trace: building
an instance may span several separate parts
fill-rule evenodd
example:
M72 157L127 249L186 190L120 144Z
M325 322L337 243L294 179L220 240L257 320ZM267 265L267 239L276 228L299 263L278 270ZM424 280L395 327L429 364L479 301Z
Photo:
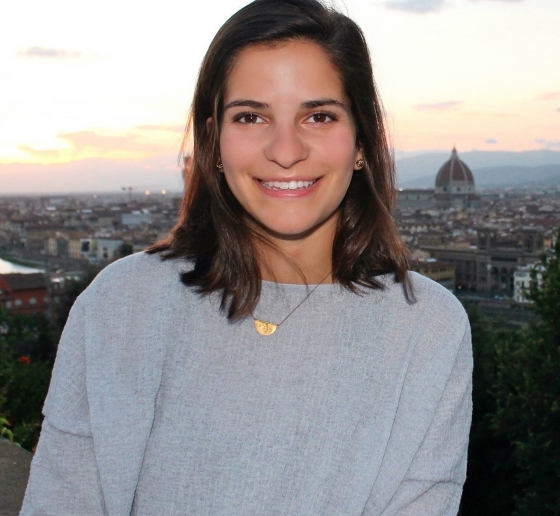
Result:
M538 264L536 265L519 267L514 273L514 289L513 300L519 303L532 303L526 296L530 288L530 286L533 280L531 276L533 269L536 269L536 280L540 283L542 280L542 273L544 269L543 264Z
M9 274L0 274L0 304L7 309L16 314L26 314L46 311L48 296L46 277L43 273L11 273Z
M514 273L521 267L538 262L544 250L544 241L542 232L537 230L526 230L520 231L510 237L500 238L496 230L492 229L478 229L477 234L477 246L450 245L442 246L423 246L423 250L429 252L431 257L454 264L456 286L458 290L499 293L508 296L514 296Z
M398 191L397 205L400 210L406 209L429 210L435 207L444 209L453 208L463 209L474 206L479 202L476 194L473 174L467 165L459 159L457 151L454 146L450 158L439 169L436 176L434 189L402 189Z
M416 261L411 264L411 270L412 270L435 281L451 291L455 290L455 268L454 264L429 258L429 259L421 261Z
M434 189L399 189L397 200L399 209L408 209L406 208L423 210L435 207Z
M450 159L441 166L437 174L435 184L435 197L437 205L442 208L467 208L475 205L478 200L475 191L475 186L473 174L467 165L459 159L456 148L454 146Z
M122 239L106 239L99 238L97 241L97 246L96 257L98 261L112 261L116 259L121 257L120 253L121 247L124 243Z

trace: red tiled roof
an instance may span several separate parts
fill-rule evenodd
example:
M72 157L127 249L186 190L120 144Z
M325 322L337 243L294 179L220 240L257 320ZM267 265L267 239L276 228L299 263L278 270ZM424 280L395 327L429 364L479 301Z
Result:
M0 274L3 280L11 287L12 291L32 290L35 289L46 288L46 281L44 273L31 273L27 274L19 273L10 273L8 274Z
M438 172L435 183L436 187L444 187L453 185L458 186L465 186L470 185L474 186L474 178L468 166L458 158L458 154L455 148L453 148L452 154L450 159L442 165Z

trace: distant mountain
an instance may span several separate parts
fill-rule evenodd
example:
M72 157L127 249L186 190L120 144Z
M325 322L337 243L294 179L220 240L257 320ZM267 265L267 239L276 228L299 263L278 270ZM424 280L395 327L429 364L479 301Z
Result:
M466 163L473 172L479 169L503 169L505 173L510 174L506 170L512 170L512 168L527 167L533 168L548 165L560 165L560 152L549 150L528 151L522 152L490 151L478 151L462 152L458 149L460 159ZM400 187L415 188L421 188L415 185L410 181L426 177L431 177L431 183L427 187L433 187L434 179L441 165L451 157L451 151L445 154L440 152L423 154L396 160L396 165ZM425 180L421 183L425 185Z
M62 164L43 165L15 163L11 164L0 164L0 195L9 194L105 192L117 192L123 187L132 187L137 191L149 189L156 190L181 191L183 187L181 174L177 164L177 154L132 161L101 159L90 159ZM531 184L547 185L560 183L556 178L558 169L553 166L560 166L560 152L549 150L518 152L479 151L463 152L459 150L459 156L473 171L477 186L493 185L500 186ZM451 151L409 155L396 161L400 187L415 188L433 188L435 176L442 164L450 158Z
M544 187L549 186L560 186L560 164L533 167L519 166L486 167L477 169L471 169L474 177L476 187L484 188L497 187L511 187L534 186ZM430 174L400 183L400 188L434 188L436 173Z
M120 191L122 187L133 187L134 191L155 190L181 191L183 187L181 172L177 164L177 154L133 161L102 159L91 159L61 164L42 165L32 164L0 164L0 194L78 193L91 192L113 192Z

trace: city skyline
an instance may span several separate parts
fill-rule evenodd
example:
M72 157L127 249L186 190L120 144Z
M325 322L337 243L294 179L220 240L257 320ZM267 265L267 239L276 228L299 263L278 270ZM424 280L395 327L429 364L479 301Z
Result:
M0 110L0 181L8 166L21 172L22 182L30 170L40 171L45 165L74 164L77 173L93 160L130 167L134 162L148 170L174 170L198 68L210 41L224 20L248 2L235 0L193 5L173 0L163 0L153 5L101 0L94 5L77 4L68 0L52 0L38 4L25 0L7 6L7 14L0 23L0 88L3 100ZM462 151L522 151L543 149L560 150L560 65L556 49L560 47L560 3L556 0L347 0L337 5L361 26L370 45L374 71L384 105L387 124L397 156L437 150L448 152L454 143Z

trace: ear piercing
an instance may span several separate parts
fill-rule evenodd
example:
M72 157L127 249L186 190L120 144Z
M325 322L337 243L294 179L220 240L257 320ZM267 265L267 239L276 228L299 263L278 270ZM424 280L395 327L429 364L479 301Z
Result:
M223 163L220 161L219 161L216 166L218 170L222 171L223 169Z
M365 164L365 161L362 159L358 159L356 163L356 167L359 169L363 168Z

